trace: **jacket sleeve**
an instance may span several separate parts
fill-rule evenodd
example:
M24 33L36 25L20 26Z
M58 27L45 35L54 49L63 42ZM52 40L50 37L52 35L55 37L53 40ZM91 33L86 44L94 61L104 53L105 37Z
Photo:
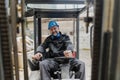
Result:
M66 46L66 50L70 50L73 51L74 49L72 42L70 40L69 36L66 36L65 44Z
M36 51L36 54L38 52L42 53L42 54L46 52L46 48L48 48L48 38L46 38L44 42L39 46L38 47Z

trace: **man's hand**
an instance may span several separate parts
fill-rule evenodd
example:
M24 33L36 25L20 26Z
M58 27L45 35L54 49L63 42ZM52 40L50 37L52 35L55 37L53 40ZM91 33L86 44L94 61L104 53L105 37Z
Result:
M74 57L72 55L72 51L70 50L65 50L64 53L65 57Z
M42 57L42 53L39 52L35 54L32 58L33 59L41 60L39 59Z

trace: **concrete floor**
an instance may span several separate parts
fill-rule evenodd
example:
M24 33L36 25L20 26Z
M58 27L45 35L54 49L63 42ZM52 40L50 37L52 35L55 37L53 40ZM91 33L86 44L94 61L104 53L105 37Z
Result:
M91 66L92 62L90 54L90 50L81 50L80 53L80 61L81 59L84 63L85 61L86 74L86 80L91 80L91 69L92 67Z

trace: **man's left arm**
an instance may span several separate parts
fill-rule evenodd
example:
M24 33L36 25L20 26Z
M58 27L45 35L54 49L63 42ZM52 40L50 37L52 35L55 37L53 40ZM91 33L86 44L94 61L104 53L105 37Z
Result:
M70 50L73 51L74 50L73 45L69 37L70 36L66 36L65 42L66 50Z
M66 50L64 52L65 57L73 57L72 54L73 50L74 50L72 42L70 40L69 36L66 36L65 42Z

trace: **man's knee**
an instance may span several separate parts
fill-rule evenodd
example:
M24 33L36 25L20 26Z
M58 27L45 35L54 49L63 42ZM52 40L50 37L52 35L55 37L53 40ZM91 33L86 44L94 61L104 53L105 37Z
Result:
M76 67L77 69L76 70L84 73L85 71L85 63L84 62L79 60Z
M44 60L39 62L39 66L48 66L48 61Z

